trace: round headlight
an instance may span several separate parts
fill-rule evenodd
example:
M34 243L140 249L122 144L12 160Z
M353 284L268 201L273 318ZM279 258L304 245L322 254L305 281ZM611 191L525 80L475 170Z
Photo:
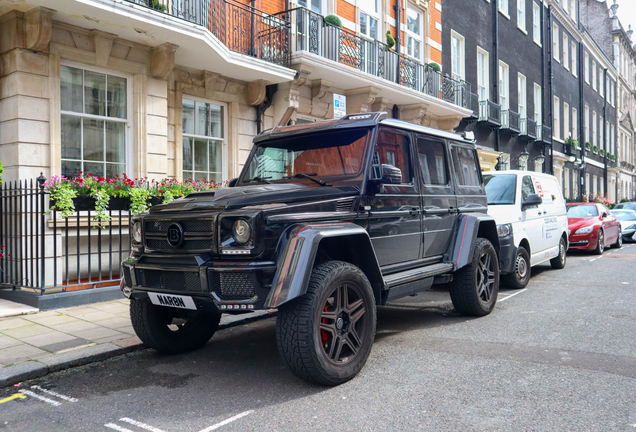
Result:
M232 227L232 236L236 243L240 245L244 245L244 244L248 243L251 238L252 233L252 229L249 223L242 219L237 219L234 223Z
M135 242L140 243L142 242L141 223L136 221L133 225L133 238Z

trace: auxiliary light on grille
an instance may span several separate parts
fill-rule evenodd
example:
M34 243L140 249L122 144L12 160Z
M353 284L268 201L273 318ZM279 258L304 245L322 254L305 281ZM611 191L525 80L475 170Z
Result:
M249 250L241 250L225 249L227 250L222 250L222 254L227 255L248 255L252 252Z
M230 305L232 304L228 305L222 304L224 305L219 305L219 309L224 310L236 310L243 309L241 310L250 309L254 309L254 305L252 304L247 305L243 304L239 305L238 304Z

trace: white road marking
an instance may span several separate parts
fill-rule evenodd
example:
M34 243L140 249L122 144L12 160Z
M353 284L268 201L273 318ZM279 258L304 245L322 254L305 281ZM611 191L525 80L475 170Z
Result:
M129 418L124 417L119 420L125 422L126 422L152 432L165 432L160 429L154 427L137 421Z
M43 392L67 401L72 402L76 402L79 400L78 399L66 396L40 387L41 386L34 385L30 388L39 390Z
M226 420L211 426L200 431L201 432L209 432L217 429L223 426L232 422L248 415L254 412L255 411L251 410L239 414Z
M121 432L134 432L129 429L122 427L112 423L108 423L104 425L104 426L115 430Z
M45 397L37 394L28 390L21 390L20 392L27 395L43 401L53 405L55 406L59 406L62 404L61 403Z
M522 292L527 291L527 288L510 295L509 295L506 297L497 301L501 302L504 301L510 298L522 293Z

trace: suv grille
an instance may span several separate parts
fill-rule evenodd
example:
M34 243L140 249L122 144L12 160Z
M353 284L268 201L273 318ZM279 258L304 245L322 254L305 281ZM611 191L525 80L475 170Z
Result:
M198 272L170 271L165 271L142 269L136 269L137 284L146 288L150 288L175 291L194 292L203 292Z
M164 220L146 221L144 224L145 240L145 244L148 249L173 252L179 250L191 252L192 251L210 251L215 246L214 225L214 221L210 219L202 220ZM173 223L177 223L182 226L184 239L178 248L171 247L167 240L167 235L168 229Z
M217 294L220 299L225 300L244 300L252 298L255 294L254 275L252 272L213 272L208 273L211 285L211 290Z

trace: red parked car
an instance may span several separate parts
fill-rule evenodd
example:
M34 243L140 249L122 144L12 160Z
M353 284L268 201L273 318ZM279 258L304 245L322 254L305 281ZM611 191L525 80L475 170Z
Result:
M570 231L569 240L569 245L570 249L590 250L600 255L604 251L606 246L618 247L622 246L622 237L620 221L602 204L594 203L578 203L567 205L568 227Z

